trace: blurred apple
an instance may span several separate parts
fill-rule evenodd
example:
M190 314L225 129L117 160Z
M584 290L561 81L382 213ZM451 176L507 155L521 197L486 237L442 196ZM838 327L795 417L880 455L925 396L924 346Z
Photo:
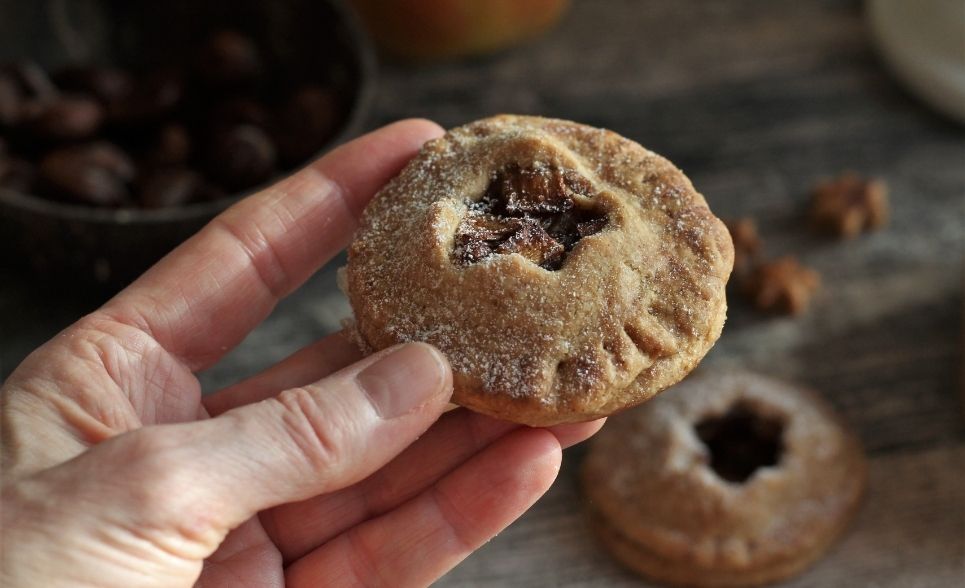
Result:
M353 0L353 3L375 39L385 50L397 56L409 59L437 59L489 53L538 35L556 22L569 4L569 0Z

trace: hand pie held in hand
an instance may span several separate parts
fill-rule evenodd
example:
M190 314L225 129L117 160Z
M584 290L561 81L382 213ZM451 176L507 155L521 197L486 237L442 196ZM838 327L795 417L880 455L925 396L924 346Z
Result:
M719 337L726 313L725 285L733 265L733 248L729 234L685 176L667 160L612 132L566 121L522 116L498 116L460 127L429 144L367 207L350 251L343 285L354 310L359 341L370 351L413 340L429 342L447 354L454 371L454 402L485 414L535 426L591 420L643 402L687 375Z

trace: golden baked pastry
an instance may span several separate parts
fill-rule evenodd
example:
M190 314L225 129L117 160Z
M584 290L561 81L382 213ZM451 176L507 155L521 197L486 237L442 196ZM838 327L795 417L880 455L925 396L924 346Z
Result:
M755 586L787 578L816 560L842 532L858 508L866 483L866 462L858 441L821 397L796 386L748 372L708 372L694 375L645 406L611 419L592 443L581 473L592 526L613 555L630 569L653 579L670 584L703 587Z
M536 426L590 420L644 401L688 374L718 338L726 314L725 285L734 261L730 235L681 171L665 159L612 132L561 120L509 115L485 119L454 129L430 143L369 203L350 249L342 283L354 311L360 343L369 351L408 341L426 341L446 353L454 370L454 402L496 417Z

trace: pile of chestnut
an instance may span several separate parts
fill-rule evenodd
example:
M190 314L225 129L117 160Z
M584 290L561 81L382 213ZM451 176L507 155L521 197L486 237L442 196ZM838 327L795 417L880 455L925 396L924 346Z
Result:
M158 68L138 73L116 67L84 64L70 65L49 72L28 61L0 65L0 187L51 199L101 207L161 208L217 199L255 187L279 173L297 167L316 154L339 129L345 114L345 100L331 84L306 83L280 88L269 80L266 57L251 37L232 31L220 31L208 36L191 64Z

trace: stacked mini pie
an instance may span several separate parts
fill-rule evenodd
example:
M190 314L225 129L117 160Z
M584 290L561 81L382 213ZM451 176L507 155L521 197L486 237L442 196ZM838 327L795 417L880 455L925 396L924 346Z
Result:
M857 440L820 396L799 387L747 372L710 372L695 375L644 406L613 418L594 440L583 466L583 485L593 528L612 554L630 569L661 582L676 585L711 587L757 586L786 578L809 566L840 535L857 510L866 484L866 461Z

